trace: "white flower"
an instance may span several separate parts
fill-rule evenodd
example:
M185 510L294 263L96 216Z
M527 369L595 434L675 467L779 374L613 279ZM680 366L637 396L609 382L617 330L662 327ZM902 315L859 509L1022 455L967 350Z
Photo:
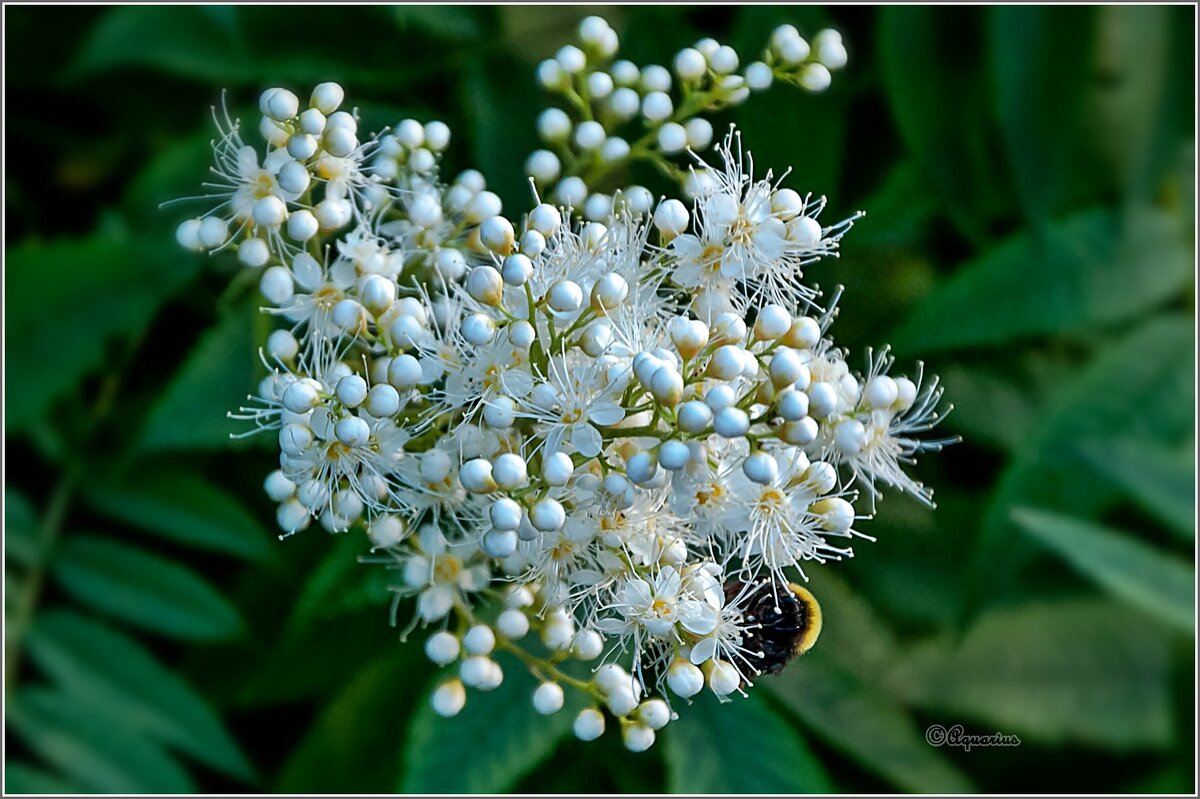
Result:
M546 452L553 453L564 449L564 445L587 457L599 455L603 441L599 427L611 426L625 418L625 410L614 400L605 380L605 374L598 362L568 356L564 353L551 358L542 379L527 396L517 398L518 415L535 421L538 435L543 438Z

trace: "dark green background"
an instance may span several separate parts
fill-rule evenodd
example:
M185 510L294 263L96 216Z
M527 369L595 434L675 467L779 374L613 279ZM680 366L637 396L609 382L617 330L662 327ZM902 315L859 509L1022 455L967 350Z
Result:
M812 570L828 621L817 649L738 703L691 707L647 755L626 754L613 733L591 746L561 738L570 719L534 720L515 666L500 692L472 697L459 719L436 723L426 707L432 668L387 625L385 576L354 564L365 540L312 530L279 544L260 484L275 459L270 441L230 446L224 412L255 384L254 346L268 330L253 287L228 257L202 258L174 246L173 225L198 208L157 204L196 191L208 162L206 109L228 88L230 106L251 121L262 88L340 80L371 130L409 115L446 120L455 132L446 170L480 167L514 213L527 201L520 173L543 102L532 80L535 63L568 41L585 8L191 7L6 7L6 479L5 552L7 791L213 791L1191 791L1194 755L1194 109L1193 8L617 8L606 11L631 59L662 63L702 34L733 44L748 62L777 23L793 21L807 36L829 23L842 30L852 61L821 97L779 85L716 124L738 121L760 167L795 167L787 185L830 195L829 215L869 214L845 239L841 259L812 267L809 280L848 287L835 337L853 350L892 341L905 371L923 357L957 407L944 427L965 441L915 470L938 491L937 512L889 496L852 561ZM1021 746L963 751L924 743L930 723L1020 736Z

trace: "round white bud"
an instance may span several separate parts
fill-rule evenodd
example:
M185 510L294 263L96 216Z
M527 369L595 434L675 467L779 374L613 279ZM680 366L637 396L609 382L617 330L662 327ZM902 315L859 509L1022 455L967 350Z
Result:
M355 300L347 298L335 303L330 316L332 323L341 330L350 333L357 332L364 324L365 311L362 305Z
M867 384L864 393L864 397L868 405L874 409L879 410L889 409L895 404L899 396L899 388L897 382L887 375L878 375L870 380Z
M773 69L765 63L760 61L756 61L747 66L745 72L745 79L747 87L755 91L761 91L767 89L772 85L774 77Z
M805 61L809 56L811 51L809 43L798 34L777 43L776 49L783 61L788 64L795 65Z
M282 403L286 409L294 413L303 414L311 410L320 403L320 397L315 387L309 381L297 381L290 384L283 393Z
M238 247L237 255L239 260L244 264L253 268L257 268L266 264L270 257L268 245L262 238L247 238Z
M523 320L519 320L510 324L508 330L508 338L511 344L521 350L527 350L536 338L536 332L533 327L529 322Z
M551 182L558 178L561 172L561 164L557 156L549 150L539 149L530 154L525 163L525 173L543 184Z
M365 421L357 417L349 417L338 421L335 427L335 434L338 440L349 447L364 447L370 440L370 427Z
M309 108L300 113L300 130L304 133L312 137L320 136L323 132L326 126L326 117L319 109L313 108Z
M718 316L711 325L711 341L720 344L725 344L743 341L747 332L747 328L742 318L733 312L725 312Z
M827 530L838 533L846 533L851 529L855 516L853 506L845 500L839 497L827 497L812 504L807 511L817 517L823 527Z
M632 455L626 462L626 475L634 484L645 485L653 480L658 470L658 465L650 453L643 451Z
M718 74L725 75L733 72L737 69L739 61L736 51L733 48L723 44L709 55L709 61L714 72Z
M683 203L675 199L670 199L661 203L655 211L654 218L654 224L665 238L672 238L686 231L689 223L689 214Z
M274 359L285 361L290 361L299 353L299 343L290 330L280 329L272 332L268 337L266 348L269 355Z
M409 389L415 386L422 380L422 368L419 361L412 355L405 353L392 359L387 369L387 382L397 389Z
M496 630L505 638L509 640L518 640L522 638L528 633L530 626L529 620L526 614L520 610L510 607L499 614L496 621Z
M704 685L704 675L699 668L686 660L680 658L675 660L668 669L667 678L668 687L677 695L684 698L689 698L700 692Z
M547 108L537 117L537 128L540 136L546 141L551 142L562 141L569 135L572 127L570 118L563 110L556 108Z
M464 708L466 701L466 692L462 681L455 679L443 683L434 691L431 697L431 705L435 712L441 717L454 717Z
M326 82L318 85L314 88L310 98L310 106L317 109L323 114L327 116L335 112L344 100L344 91L339 84L332 82Z
M515 405L512 399L505 396L496 396L485 401L483 409L484 422L492 429L506 429L512 426L516 419Z
M571 652L577 659L585 661L593 660L602 654L604 643L602 636L596 631L589 629L584 629L577 632L574 637L571 648Z
M586 56L582 50L572 45L564 45L557 53L555 59L563 71L569 74L577 73L583 70L586 66Z
M755 339L766 341L774 341L785 335L790 329L792 322L791 316L786 309L779 305L771 304L759 310L754 326Z
M799 82L802 87L812 92L821 92L828 88L831 83L831 76L827 67L820 63L809 63L804 67L799 76Z
M674 154L683 151L688 145L688 137L687 132L683 125L675 122L668 122L659 129L657 139L659 149L666 154Z
M602 99L611 94L614 88L614 84L610 75L604 72L593 72L588 75L586 84L588 93L593 100Z
M314 214L306 209L299 209L288 216L286 228L289 238L295 241L304 242L314 237L319 231L320 225Z
M776 410L783 419L790 422L797 421L806 417L809 411L809 402L808 395L800 390L789 389L780 393L776 400Z
M660 122L670 117L674 109L670 97L663 91L652 91L643 98L641 107L643 116L650 122Z
M553 310L561 312L571 312L577 310L581 307L583 298L582 290L577 283L569 280L560 280L551 286L547 294L547 300L549 305Z
M703 150L712 142L713 130L711 123L699 116L688 121L685 127L687 146L696 151Z
M484 534L482 544L484 552L490 557L501 559L514 555L520 540L516 531L492 529Z
M551 204L542 203L533 208L528 217L527 222L530 229L538 232L547 238L553 236L561 224L562 219L559 210Z
M563 707L564 695L562 688L556 683L547 681L540 684L535 691L532 698L532 704L537 713L544 715L551 715L557 712Z
M859 454L865 446L866 438L866 430L863 424L855 419L848 419L839 423L835 431L835 444L842 453L849 456L853 456Z
M341 158L351 155L358 146L358 140L354 131L346 127L338 126L327 126L323 136L324 149L331 155Z
M295 289L295 284L292 277L292 272L284 266L271 266L263 272L263 277L258 280L258 289L272 305L281 305L290 300Z
M664 405L674 406L681 400L684 387L683 378L673 366L667 365L659 368L652 374L649 387L654 398Z
M492 651L495 645L495 636L489 625L477 624L468 629L462 640L463 650L472 655L487 655Z
M546 59L539 63L537 70L537 78L540 85L549 90L555 90L566 86L569 78L555 59Z
M283 474L282 470L274 470L264 481L264 492L274 502L281 503L294 496L296 489L296 484Z
M497 486L492 474L492 464L484 458L475 458L462 464L459 474L460 481L467 490L476 493L488 493L495 490Z
M228 223L223 218L216 216L208 216L201 219L197 232L199 242L207 249L214 249L224 244L228 238Z
M555 452L544 456L542 468L543 479L551 486L562 486L568 483L575 467L570 456L562 452Z
M203 251L206 247L200 242L199 233L202 224L202 220L198 219L189 219L180 223L176 229L176 242L186 249L194 251Z
M584 217L594 222L602 222L607 220L611 217L613 208L613 200L611 196L603 193L594 193L587 198L584 204L583 209Z
M708 68L707 60L701 52L693 48L684 48L678 52L674 60L673 64L676 75L683 81L694 81L704 76Z
M723 660L711 661L711 668L708 674L708 684L711 690L720 697L733 693L739 687L741 680L736 668L728 662Z
M690 449L684 442L672 440L663 443L659 448L658 459L659 465L668 470L675 471L684 468L690 460ZM704 407L702 403L699 404Z
M671 721L671 711L666 702L661 699L654 698L643 701L637 709L637 716L644 724L653 730L659 730L663 728Z
M895 382L897 389L897 398L895 402L896 407L901 411L908 410L914 404L917 394L917 387L911 380L905 377L895 378Z
M713 418L713 412L706 403L696 400L692 400L681 405L678 410L677 420L680 428L689 433L700 433L707 429Z
M495 501L489 508L489 518L492 524L496 529L504 531L510 530L515 531L520 525L524 513L519 503L509 497L504 497Z
M552 532L561 529L565 522L565 512L561 504L552 498L546 498L535 503L529 513L530 522L536 530L547 532Z
M481 313L474 313L464 318L460 326L460 331L467 342L475 346L483 346L490 343L495 338L496 332L495 322L488 315Z
M745 411L735 407L727 407L714 414L713 426L718 435L727 438L740 438L748 432L750 426L749 419Z
M581 150L595 150L603 144L606 138L606 132L601 124L595 121L589 120L580 123L576 128L574 136L575 143Z
M747 478L753 482L764 485L769 485L775 482L779 475L778 463L775 458L765 452L757 452L745 458L742 465L743 471Z
M613 114L622 120L626 120L637 114L641 103L640 95L632 88L618 88L608 99L608 105Z
M349 375L340 379L336 386L336 393L340 402L349 408L356 408L364 402L367 396L368 390L366 381L360 375Z
M492 251L502 255L511 252L513 246L515 235L511 222L503 216L493 216L483 221L479 230L481 243Z
M669 71L665 68L659 65L648 65L641 70L641 86L647 92L657 92L664 93L670 90L671 86L671 76Z
M576 176L571 176L564 179L558 183L555 192L557 199L564 205L571 207L581 206L588 194L588 187L582 179Z
M810 415L819 419L827 417L837 409L838 403L837 393L833 385L824 381L819 381L811 385L807 390L809 398L809 411Z
M425 645L425 652L430 661L440 666L447 665L457 659L460 653L460 643L456 636L446 631L441 631L434 634L427 639Z
M376 418L388 418L394 416L399 410L400 399L399 394L393 386L386 383L380 383L371 387L366 397L366 411Z
M773 385L777 388L781 388L801 382L807 384L808 376L808 369L796 351L786 347L781 347L772 355L768 370Z
M283 201L275 195L268 195L257 200L252 207L252 216L257 225L273 228L280 226L285 220L287 216L287 210Z
M298 162L308 160L316 153L320 146L317 136L299 131L288 138L286 146L287 152Z
M572 729L575 736L582 741L590 741L598 739L603 735L605 728L605 719L602 712L594 708L588 708L581 711L574 720Z
M496 457L493 463L492 476L498 486L504 489L513 489L518 488L526 484L528 478L527 471L527 465L523 457L516 453L503 453Z
M503 280L500 274L494 267L487 265L480 265L471 269L467 276L466 283L467 292L473 299L488 305L499 305L503 297Z
M813 40L813 44L817 54L817 60L830 70L837 70L842 68L846 65L848 58L847 53L840 34L836 30L826 29L817 33Z
M301 194L310 186L311 176L306 166L296 160L290 160L279 169L276 178L279 186L285 191L295 194Z
M464 218L471 223L481 223L485 220L499 215L502 210L502 200L492 191L480 190L466 204L464 211Z
M795 421L788 421L780 428L779 435L781 439L790 444L798 446L804 446L815 441L819 433L819 429L815 420L810 417L805 417Z
M737 402L737 394L732 387L725 385L718 385L709 389L704 396L704 403L715 413L733 405Z
M628 724L622 728L622 737L625 748L631 752L638 753L648 750L654 743L656 736L655 731L649 726L642 724Z
M727 344L718 348L711 358L707 368L707 374L714 378L722 380L731 380L741 375L745 365L745 350L735 344Z

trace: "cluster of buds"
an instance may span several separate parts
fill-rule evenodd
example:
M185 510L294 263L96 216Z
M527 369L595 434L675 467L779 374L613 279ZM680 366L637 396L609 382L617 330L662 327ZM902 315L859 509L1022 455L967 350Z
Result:
M775 32L764 60L737 74L737 53L708 39L680 52L673 67L687 100L674 111L669 71L617 61L607 71L587 70L617 53L616 33L594 16L580 26L581 47L566 47L538 69L542 84L570 99L582 122L547 111L538 126L571 166L550 200L512 216L473 169L443 182L440 162L451 133L443 123L408 120L360 144L354 114L341 111L342 89L331 83L316 87L305 111L287 89L269 89L261 99L264 158L242 143L236 122L221 118L214 194L224 200L207 215L180 225L184 246L217 251L236 242L240 260L260 273L267 311L287 323L271 334L262 357L269 370L252 402L234 415L278 437L281 464L264 482L285 536L317 523L329 531L365 530L374 563L396 572L395 600L415 599L413 623L431 630L424 651L450 675L431 696L435 711L448 717L464 709L468 690L494 691L505 679L496 652L513 655L540 680L531 700L539 714L560 712L567 687L589 700L573 724L580 739L597 739L614 718L629 749L646 750L680 704L706 689L727 700L811 645L821 625L817 602L799 585L805 562L844 559L883 486L932 502L930 493L904 471L916 454L947 442L919 438L940 419L938 381L893 375L886 348L857 373L828 336L837 300L802 284L802 269L836 250L858 215L827 225L819 219L826 202L758 176L735 131L722 139L711 163L699 155L713 131L696 112L736 102L777 75L818 91L846 58L838 35L823 31L811 47L788 25ZM599 165L619 149L609 131L640 111L648 131L619 157L655 160L690 146L693 167L683 179L688 199L656 199L638 187L587 196ZM547 150L529 158L537 188L559 177L563 161ZM860 490L870 506L856 511Z

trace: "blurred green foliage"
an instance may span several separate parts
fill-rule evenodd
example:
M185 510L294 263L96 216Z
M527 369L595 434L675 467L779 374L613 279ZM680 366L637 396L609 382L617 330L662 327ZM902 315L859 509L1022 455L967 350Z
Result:
M503 691L473 697L461 717L441 722L427 709L432 667L386 625L386 577L356 564L366 540L311 531L278 545L260 482L273 463L270 441L231 442L225 415L255 383L254 347L269 331L249 282L232 262L180 252L171 232L186 211L157 204L193 192L205 174L211 130L203 112L228 88L230 107L249 116L261 88L340 80L372 129L409 115L444 119L456 133L448 168L480 167L513 209L527 201L521 170L541 104L533 66L569 39L585 7L133 7L6 7L5 449L6 792L338 791L1047 792L1194 791L1195 503L1194 9L1185 7L624 7L605 9L633 60L662 63L702 34L733 43L747 61L776 24L793 21L807 35L829 23L842 29L852 62L826 95L811 97L777 86L721 121L740 124L760 167L793 168L788 185L829 195L833 213L870 212L845 240L841 261L815 266L809 278L847 286L836 338L854 350L891 341L902 361L926 356L957 406L945 427L965 440L919 468L942 502L935 513L899 497L884 504L855 560L813 569L812 586L828 616L819 646L741 702L697 702L645 755L627 754L611 734L591 745L569 739L569 717L534 718L515 663ZM964 750L926 744L931 723L1020 736L1020 747Z

